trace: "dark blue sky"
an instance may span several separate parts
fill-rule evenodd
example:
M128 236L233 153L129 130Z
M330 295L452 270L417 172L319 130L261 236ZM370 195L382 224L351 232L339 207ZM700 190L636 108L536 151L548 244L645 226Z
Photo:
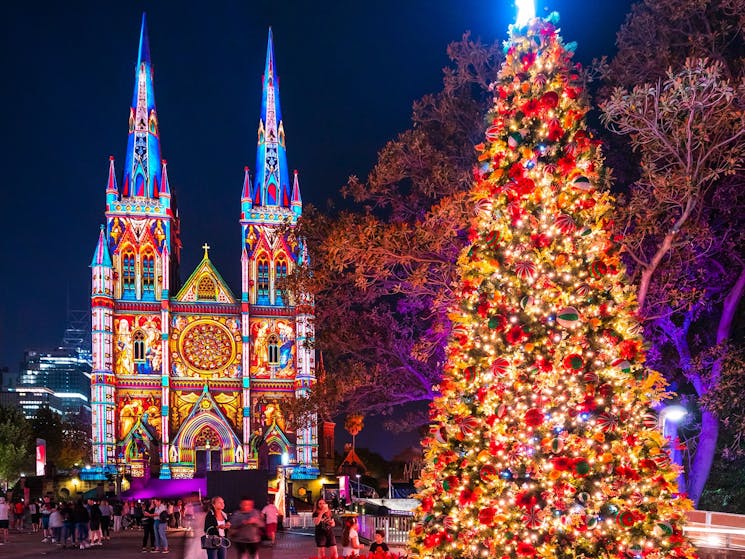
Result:
M504 38L515 11L511 0L422 0L237 2L101 1L43 2L14 2L4 8L2 42L4 129L2 136L2 168L0 238L2 261L0 312L0 363L15 371L25 349L57 346L65 326L68 297L72 308L87 308L90 283L89 264L103 215L108 156L115 155L120 183L142 10L147 12L163 155L168 161L169 180L178 197L183 239L182 278L187 277L201 258L201 244L209 242L211 259L234 290L238 292L240 247L238 218L244 165L255 166L255 147L267 30L272 25L290 167L299 169L303 200L320 205L336 197L348 174L366 175L383 143L408 127L412 101L440 88L446 46L467 30L487 41ZM581 62L612 52L616 33L628 10L630 0L537 0L539 15L559 10L563 39L580 43L576 54ZM357 438L361 447L366 444L366 430Z

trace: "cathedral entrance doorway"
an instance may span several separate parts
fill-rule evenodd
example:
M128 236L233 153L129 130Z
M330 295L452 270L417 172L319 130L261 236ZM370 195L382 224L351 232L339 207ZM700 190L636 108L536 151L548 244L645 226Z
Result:
M217 449L204 448L195 450L195 477L206 477L207 472L222 470L221 450Z

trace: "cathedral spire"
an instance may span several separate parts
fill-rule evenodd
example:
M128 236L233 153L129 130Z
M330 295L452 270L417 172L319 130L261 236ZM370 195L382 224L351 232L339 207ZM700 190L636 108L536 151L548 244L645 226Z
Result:
M162 172L159 137L159 129L154 97L153 76L145 14L143 13L133 96L129 119L129 132L123 182L121 192L121 197L134 197L159 198Z
M300 215L302 211L302 201L299 184L298 171L294 169L294 174L292 192L291 203L293 211L298 215Z
M253 206L276 206L290 208L291 202L291 195L286 156L285 136L281 113L279 94L279 85L274 58L273 37L271 28L269 28L265 69L263 79L262 104L258 133L257 158L255 181L251 199Z
M91 263L91 267L101 266L111 268L112 266L112 261L106 240L106 235L105 226L102 225L100 229L99 238L97 242L93 257Z

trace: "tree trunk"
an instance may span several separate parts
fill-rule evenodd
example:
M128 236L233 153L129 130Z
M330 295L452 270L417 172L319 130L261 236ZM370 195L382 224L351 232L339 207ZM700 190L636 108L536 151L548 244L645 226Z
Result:
M688 478L688 495L696 507L697 507L709 475L716 451L719 427L719 423L716 417L710 412L702 408L702 420L700 437L696 450L695 455Z

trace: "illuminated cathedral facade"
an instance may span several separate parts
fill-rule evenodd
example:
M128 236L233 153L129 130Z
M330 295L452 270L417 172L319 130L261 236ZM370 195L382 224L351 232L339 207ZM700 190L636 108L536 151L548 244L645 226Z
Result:
M180 225L166 164L162 158L147 29L143 18L122 181L118 183L113 157L110 161L106 193L106 211L92 262L92 434L94 466L105 471L129 471L133 477L193 478L214 470L273 469L282 462L311 475L318 472L318 439L316 422L294 428L288 420L284 401L303 396L315 382L315 358L309 342L313 339L313 306L310 297L293 298L284 288L282 280L307 258L303 245L291 234L302 208L297 171L290 182L271 31L268 40L258 136L256 173L252 181L246 168L240 200L241 292L236 297L212 263L205 243L203 259L183 284L179 283Z

